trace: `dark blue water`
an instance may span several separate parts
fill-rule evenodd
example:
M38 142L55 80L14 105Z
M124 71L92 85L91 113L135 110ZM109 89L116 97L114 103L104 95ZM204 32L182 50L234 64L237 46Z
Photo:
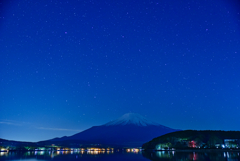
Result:
M7 160L10 161L50 161L48 160L55 161L152 161L194 161L192 160L201 161L240 161L239 152L214 152L210 153L198 152L151 152L153 153L147 152L130 153L124 152L68 152L47 152L49 151L36 152L0 152L0 160L3 161Z

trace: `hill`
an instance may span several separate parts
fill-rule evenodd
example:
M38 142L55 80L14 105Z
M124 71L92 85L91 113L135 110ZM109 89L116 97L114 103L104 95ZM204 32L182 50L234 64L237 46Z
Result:
M160 136L144 144L143 147L145 149L154 149L159 150L168 148L220 148L225 148L229 147L234 148L238 148L240 137L240 131L215 131L207 130L203 131L191 130L186 130L184 131L180 131L174 132Z

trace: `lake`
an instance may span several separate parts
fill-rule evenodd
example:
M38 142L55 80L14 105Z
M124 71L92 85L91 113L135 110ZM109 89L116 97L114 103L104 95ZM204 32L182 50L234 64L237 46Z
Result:
M123 161L161 161L188 161L192 160L201 161L240 161L239 152L210 152L212 153L206 152L173 152L175 151L167 152L163 152L165 151L159 152L128 152L130 153L124 152L86 152L60 151L56 152L44 151L39 151L23 152L19 151L17 152L0 152L0 160L3 161L7 160L12 161L50 161L48 160L55 161L61 161L65 160L70 161Z

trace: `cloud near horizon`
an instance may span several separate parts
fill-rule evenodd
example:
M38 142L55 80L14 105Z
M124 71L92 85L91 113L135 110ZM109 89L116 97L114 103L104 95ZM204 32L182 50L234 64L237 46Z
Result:
M0 121L0 124L11 125L17 126L21 126L22 124L10 121Z
M75 129L71 129L57 128L52 128L40 127L36 127L37 129L48 130L61 131L73 131L80 132L83 130Z
M12 120L0 120L0 124L10 125L17 126L23 126L28 124L29 126L30 124L30 127L38 129L46 130L61 131L70 131L81 132L82 130L77 129L73 129L57 128L45 127L31 126L30 123L24 122L20 122Z

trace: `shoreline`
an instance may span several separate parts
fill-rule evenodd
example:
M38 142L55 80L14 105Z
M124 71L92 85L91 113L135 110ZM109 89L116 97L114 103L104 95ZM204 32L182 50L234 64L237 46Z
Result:
M199 150L193 149L195 150L174 150L177 152L240 152L240 149L197 149Z
M152 152L159 152L163 151L166 152L170 151L179 152L240 152L240 149L175 149L173 150L145 150L143 151Z

